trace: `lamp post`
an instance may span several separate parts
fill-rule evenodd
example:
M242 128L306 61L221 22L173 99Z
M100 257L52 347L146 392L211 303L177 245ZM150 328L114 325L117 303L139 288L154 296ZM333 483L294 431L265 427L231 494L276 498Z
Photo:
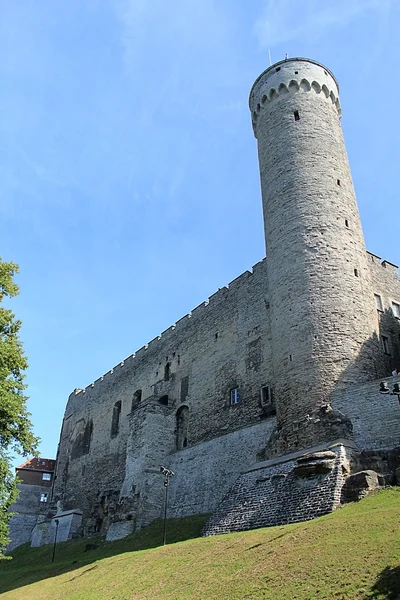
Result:
M396 382L396 383L393 384L393 389L391 393L388 386L388 385L386 381L382 381L381 383L380 381L380 387L379 392L382 394L386 394L393 395L397 396L399 404L400 404L400 384Z
M167 513L168 493L169 481L171 477L175 475L174 472L161 465L160 466L160 471L164 476L165 497L164 500L164 512L163 535L163 545L166 545L166 525Z
M59 523L59 519L55 519L56 528L54 541L53 545L52 562L53 563L54 563L55 557L55 552L57 540L58 531Z

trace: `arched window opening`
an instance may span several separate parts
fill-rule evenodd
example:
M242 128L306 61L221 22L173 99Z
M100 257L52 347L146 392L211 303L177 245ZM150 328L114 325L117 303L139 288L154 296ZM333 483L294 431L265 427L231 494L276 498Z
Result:
M165 406L168 406L168 395L166 395L162 396L159 400L159 403Z
M187 406L181 406L178 410L176 414L176 447L178 451L188 446L188 437L189 415L189 410Z
M113 411L111 429L111 437L115 437L118 435L119 429L121 410L121 401L118 401L114 404Z
M170 366L171 366L169 362L165 365L164 370L164 381L168 381L170 378Z
M132 412L136 409L137 409L141 401L142 397L142 391L143 390L139 389L133 394L131 409L131 413Z

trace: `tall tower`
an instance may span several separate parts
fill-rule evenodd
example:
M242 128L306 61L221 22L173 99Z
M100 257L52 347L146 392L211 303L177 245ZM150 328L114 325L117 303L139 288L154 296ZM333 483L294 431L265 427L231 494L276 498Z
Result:
M272 341L274 384L278 423L275 452L283 452L331 440L352 430L347 422L338 427L338 417L326 406L347 383L369 379L373 376L378 324L362 230L340 122L341 114L338 85L332 73L322 65L309 59L294 58L276 63L261 74L253 85L250 95L250 108L258 149L267 253L267 265Z

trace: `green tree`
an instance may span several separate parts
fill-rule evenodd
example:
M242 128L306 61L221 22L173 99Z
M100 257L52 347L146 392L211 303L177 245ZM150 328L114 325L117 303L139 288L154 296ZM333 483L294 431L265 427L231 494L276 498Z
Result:
M0 257L0 559L4 557L3 551L8 542L8 524L10 516L9 508L17 496L16 480L12 468L11 452L16 452L24 456L35 453L39 439L33 435L32 428L26 406L27 398L24 394L24 372L27 367L27 360L24 355L22 345L18 336L21 324L15 317L11 310L4 308L1 304L6 297L10 298L18 294L18 287L14 281L14 276L18 271L18 266L14 263L3 262Z

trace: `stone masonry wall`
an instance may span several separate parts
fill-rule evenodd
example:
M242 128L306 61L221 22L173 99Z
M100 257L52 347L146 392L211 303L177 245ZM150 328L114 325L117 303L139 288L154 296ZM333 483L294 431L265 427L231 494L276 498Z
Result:
M148 344L84 390L71 394L67 406L60 440L54 496L63 509L83 508L85 520L91 518L91 532L103 531L115 511L124 512L124 507L118 506L121 488L126 497L131 496L131 506L125 510L135 510L135 491L126 484L127 447L135 448L137 464L149 469L177 449L177 412L180 406L188 407L186 443L188 447L261 421L273 412L272 404L261 405L261 387L271 385L271 357L265 260L218 292ZM230 400L230 390L239 388L240 401L232 406ZM112 429L116 409L120 411L116 434ZM151 493L142 488L141 493L150 499Z
M203 530L203 535L212 535L232 532L309 520L332 511L340 504L341 491L344 481L344 468L348 459L346 450L343 446L336 449L337 455L333 469L329 474L322 474L305 478L297 476L294 470L296 466L295 460L280 463L272 466L255 469L241 475L221 503Z
M334 400L332 405L335 409L345 413L352 420L354 440L360 450L385 449L390 449L400 445L400 407L397 397L379 393L379 384L383 379L387 381L390 391L393 387L393 383L400 382L400 376L395 377L388 377L372 381L365 384L351 386L345 391L340 393Z
M31 541L31 536L39 514L47 512L48 504L40 502L40 498L41 492L49 493L49 488L45 486L25 484L18 484L19 494L17 501L13 505L11 509L16 514L10 519L9 526L11 543L7 546L7 552L22 544Z

